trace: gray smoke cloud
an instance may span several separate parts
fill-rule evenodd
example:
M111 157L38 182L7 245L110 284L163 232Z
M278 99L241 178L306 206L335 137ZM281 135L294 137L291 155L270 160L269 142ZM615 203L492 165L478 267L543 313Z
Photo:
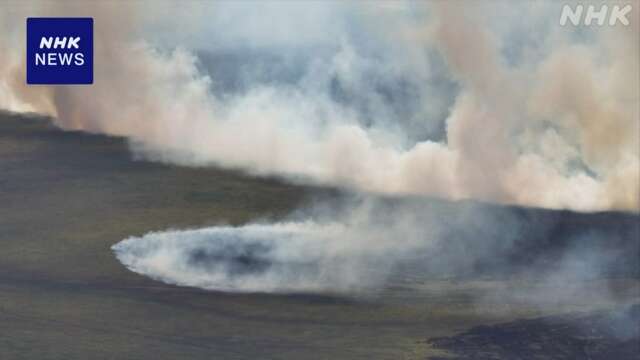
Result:
M560 6L554 3L528 2L509 7L504 3L376 3L372 4L261 2L191 4L197 11L170 2L127 4L30 3L16 6L2 18L5 30L0 93L3 107L50 113L60 127L129 137L136 156L187 165L220 165L260 175L278 175L304 181L388 194L425 194L454 199L472 198L494 202L580 210L639 209L640 196L638 46L638 9L632 10L629 26L563 28L552 19L559 18ZM95 84L89 87L28 87L23 84L24 52L20 40L23 19L19 15L88 15L96 17Z

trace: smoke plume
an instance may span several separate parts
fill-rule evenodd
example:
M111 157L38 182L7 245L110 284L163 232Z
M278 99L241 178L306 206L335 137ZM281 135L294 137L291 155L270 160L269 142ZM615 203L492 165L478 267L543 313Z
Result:
M560 5L534 1L507 8L505 4L443 3L346 4L236 3L194 4L198 11L182 10L170 2L128 4L29 3L13 6L3 17L0 99L4 108L50 113L59 127L128 137L137 157L188 165L216 165L240 169L252 174L285 176L292 179L387 194L424 194L453 199L469 198L503 203L581 210L623 209L636 211L640 208L638 8L630 13L630 26L598 27L561 27L554 19L559 18ZM62 15L95 16L95 84L91 86L24 86L23 16Z

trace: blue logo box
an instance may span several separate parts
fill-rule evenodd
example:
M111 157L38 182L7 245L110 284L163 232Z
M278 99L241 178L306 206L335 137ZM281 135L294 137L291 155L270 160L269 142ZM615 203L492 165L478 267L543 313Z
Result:
M26 76L27 84L93 84L93 18L26 18L26 24L27 44L26 48L27 52Z

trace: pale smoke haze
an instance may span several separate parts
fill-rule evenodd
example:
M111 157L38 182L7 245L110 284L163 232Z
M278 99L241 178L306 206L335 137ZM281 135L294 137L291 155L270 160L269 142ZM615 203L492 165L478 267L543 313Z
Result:
M216 164L258 174L289 176L295 179L390 194L425 194L454 199L471 198L495 202L577 210L638 209L640 202L638 44L638 10L632 12L629 26L574 29L541 20L560 11L551 3L522 3L509 11L500 3L432 3L361 6L356 4L320 3L307 8L287 3L197 4L199 15L191 15L160 2L156 7L107 4L68 6L35 3L24 5L3 16L3 47L0 99L4 108L50 113L60 127L129 137L137 156L188 165ZM95 84L87 87L28 87L21 81L24 71L24 51L19 39L23 32L20 15L86 15L95 16ZM223 50L241 59L246 48L288 55L317 51L319 57L303 56L303 70L291 81L251 81L262 68L238 74L246 86L240 92L212 92L219 81L205 72L197 54ZM396 103L387 93L397 91L396 83L406 84L419 105L403 118L398 113ZM198 34L190 43L187 36L167 35L160 20L168 27L185 23L185 30ZM265 21L253 15L262 12L277 17L279 25L269 32ZM456 86L452 88L432 83L442 71ZM521 39L508 39L513 26L531 30ZM433 136L439 122L443 126L441 137ZM390 88L385 91L372 86L371 82ZM443 60L444 68L438 68L435 58ZM209 23L202 14L212 14Z

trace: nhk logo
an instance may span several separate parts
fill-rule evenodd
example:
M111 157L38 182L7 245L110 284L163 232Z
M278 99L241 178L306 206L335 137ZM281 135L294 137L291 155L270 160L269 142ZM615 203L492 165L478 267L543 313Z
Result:
M74 65L81 66L84 64L84 54L80 52L72 53L50 52L39 52L35 54L36 58L35 59L36 65L64 65L68 66L72 64L72 59ZM65 44L67 49L79 49L78 43L81 39L80 37L70 38L62 37L64 38L55 37L55 41L53 37L42 37L40 43L39 49L65 49Z
M27 18L27 84L93 84L93 18Z
M614 5L610 7L606 4L601 6L598 10L595 5L589 5L588 7L578 4L573 8L567 4L563 6L560 18L560 25L565 26L568 21L575 26L583 25L588 26L595 24L602 26L606 24L610 26L614 26L620 24L627 26L629 25L629 20L627 16L632 10L632 6L628 4L624 6Z

